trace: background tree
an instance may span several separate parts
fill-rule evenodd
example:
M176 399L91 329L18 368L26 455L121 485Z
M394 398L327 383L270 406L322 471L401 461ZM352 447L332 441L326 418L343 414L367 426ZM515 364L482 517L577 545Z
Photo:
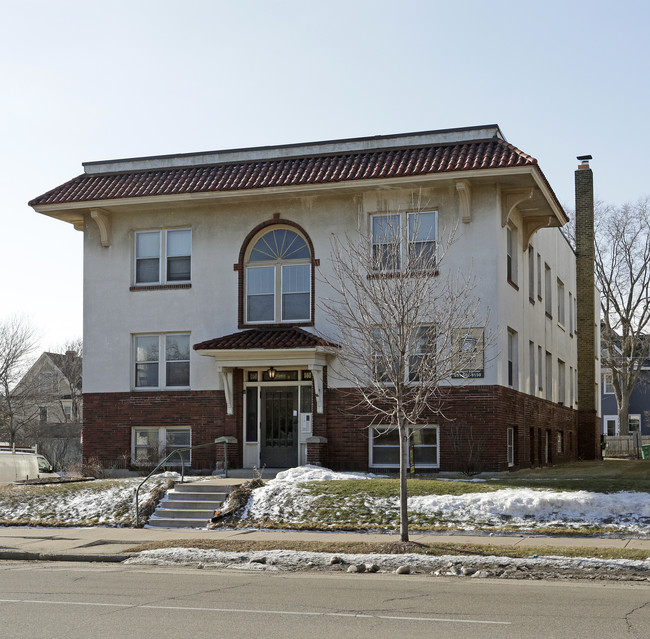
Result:
M60 405L61 411L66 421L77 423L81 421L82 396L82 375L83 341L81 338L76 338L65 343L62 348L62 354L57 357L55 363L62 373L63 377L59 391L63 390L64 392L59 392L57 399ZM63 408L65 400L69 400L71 409L69 418L65 416L65 412Z
M38 338L34 329L26 319L16 316L0 322L0 437L7 440L10 444L14 444L22 429L38 415L39 407L39 389L36 383L17 388L19 382L28 368L30 363L29 358L38 346Z
M629 435L629 410L630 396L641 378L641 369L650 352L650 305L649 296L650 274L650 223L647 198L634 204L628 204L618 207L597 203L595 216L596 272L597 283L601 293L601 365L612 372L612 381L617 403L620 435Z
M454 272L445 267L445 258L452 243L455 229L440 237L436 232L437 214L422 211L414 214L397 213L373 217L370 234L361 228L357 238L332 236L332 276L324 276L333 293L321 304L337 329L339 335L334 339L341 347L334 375L341 375L358 391L359 404L372 419L371 428L398 428L400 447L400 534L402 541L408 541L407 478L410 427L441 413L444 403L443 383L457 376L463 377L483 355L481 348L487 317L480 317L478 299L474 293L474 283L467 270Z

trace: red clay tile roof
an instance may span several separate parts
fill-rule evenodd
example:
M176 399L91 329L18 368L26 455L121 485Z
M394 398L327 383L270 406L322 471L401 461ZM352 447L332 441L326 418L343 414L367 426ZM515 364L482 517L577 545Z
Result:
M242 331L228 335L198 343L193 346L194 350L228 350L251 349L284 349L326 347L336 347L337 345L299 328L291 327L282 328L262 329L254 329Z
M83 174L29 202L30 206L59 204L155 196L249 190L272 187L324 184L359 180L405 177L447 172L537 165L537 160L496 136L489 140L438 145L390 149L252 161L228 162L203 166L163 168L159 169L99 174Z

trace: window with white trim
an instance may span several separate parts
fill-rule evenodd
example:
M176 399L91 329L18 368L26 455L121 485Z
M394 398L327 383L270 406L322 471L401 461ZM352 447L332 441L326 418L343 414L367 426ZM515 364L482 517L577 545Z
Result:
M435 347L436 336L434 325L420 325L413 328L412 339L408 351L408 357L401 367L397 357L394 361L390 361L392 337L395 331L385 330L380 327L373 328L373 351L374 373L377 380L387 382L394 381L398 376L401 380L401 368L405 368L404 379L409 382L416 382L420 380L424 371L426 376L427 367L432 365L431 353Z
M412 426L408 428L409 446L409 463L413 462L416 468L439 468L439 434L437 425L424 425L422 426ZM371 429L370 446L370 467L399 468L399 433L397 427L376 427Z
M518 339L517 332L509 328L508 327L507 344L507 385L515 389L518 389L518 379L519 375L518 366Z
M134 335L133 339L134 349L134 387L138 389L189 388L190 384L190 334L162 334Z
M559 325L564 326L565 324L565 287L563 282L557 277L557 320Z
M533 342L529 340L529 394L534 395L536 394L535 365L535 346Z
M629 414L628 417L628 429L630 433L640 432L641 424L641 414Z
M515 448L514 441L515 443L514 431L514 427L507 427L507 463L509 468L515 465Z
M135 258L134 281L136 286L187 283L191 281L191 252L192 238L191 229L180 229L152 230L135 232Z
M551 353L547 351L545 355L545 371L546 375L545 384L545 398L550 401L554 400L553 399L553 359Z
M618 415L603 415L603 430L604 434L608 436L613 437L618 435Z
M393 213L389 214L374 214L370 216L370 225L372 260L372 268L373 272L398 273L410 269L416 269L429 268L435 265L435 259L438 234L438 211L423 211L419 212Z
M552 316L552 312L553 308L552 303L552 293L551 289L552 283L552 278L551 269L549 265L545 263L545 313L550 317Z
M132 428L132 464L137 465L152 465L158 463L175 450L192 447L192 435L190 427L147 427L145 428ZM181 466L181 453L176 453L166 463L171 466ZM191 451L182 451L183 466L191 466Z
M564 404L566 399L566 369L565 362L559 359L558 360L558 403Z
M535 291L535 260L533 247L530 244L528 247L528 278L529 300L534 303Z
M289 228L279 227L267 231L254 242L248 254L245 271L245 286L246 290L245 313L247 323L280 323L307 322L311 320L312 270L312 259L311 252L306 240L297 232Z
M507 280L516 285L518 284L518 269L517 230L515 226L507 225L506 230L507 258L506 262L507 272Z
M603 372L603 394L615 394L615 390L613 382L613 377L612 372Z

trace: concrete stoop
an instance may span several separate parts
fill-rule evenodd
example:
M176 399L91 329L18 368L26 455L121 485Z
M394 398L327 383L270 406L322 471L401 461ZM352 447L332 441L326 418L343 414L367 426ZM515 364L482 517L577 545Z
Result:
M190 482L177 485L168 492L149 519L146 526L160 528L205 528L213 516L215 511L219 509L228 496L229 487L199 482Z

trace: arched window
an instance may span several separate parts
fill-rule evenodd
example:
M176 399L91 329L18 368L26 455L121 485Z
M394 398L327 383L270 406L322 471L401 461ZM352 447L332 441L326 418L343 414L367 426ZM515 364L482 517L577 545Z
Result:
M245 314L247 323L261 323L268 324L306 322L311 320L311 294L312 258L310 249L305 238L290 228L276 227L253 240L245 264Z

